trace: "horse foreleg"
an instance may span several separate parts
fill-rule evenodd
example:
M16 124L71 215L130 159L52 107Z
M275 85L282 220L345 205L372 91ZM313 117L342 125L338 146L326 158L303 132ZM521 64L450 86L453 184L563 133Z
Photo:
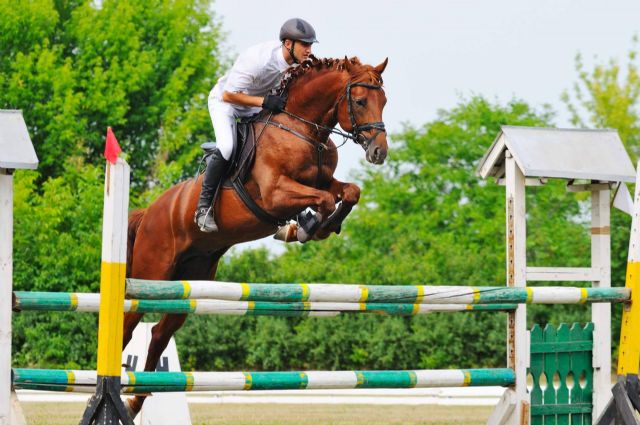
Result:
M161 320L152 328L152 335L145 365L144 371L155 371L159 360L174 333L183 325L187 317L186 314L176 315L178 314L168 314L163 316ZM142 395L137 395L133 398L128 400L129 409L137 414L140 410L145 400L146 396Z
M335 210L336 196L327 191L319 190L299 183L285 176L280 176L274 189L263 191L262 197L266 201L265 206L272 211L278 212L279 211L301 211L308 207L314 207L318 214L320 220L325 219ZM275 238L287 242L296 241L305 242L310 239L317 230L301 229L296 223L289 223L278 230L275 235Z
M340 208L331 216L326 219L316 233L313 239L325 239L333 232L339 235L341 228L341 224L351 211L353 207L358 203L360 196L360 188L356 185L352 183L346 183L338 181L334 178L330 183L329 192L335 197L336 201L342 201Z
M321 216L327 218L335 209L335 196L328 191L320 190L301 184L296 181L285 176L280 176L275 187L271 190L267 190L261 197L265 200L267 209L273 211L289 211L294 210L301 211L308 207L314 207Z

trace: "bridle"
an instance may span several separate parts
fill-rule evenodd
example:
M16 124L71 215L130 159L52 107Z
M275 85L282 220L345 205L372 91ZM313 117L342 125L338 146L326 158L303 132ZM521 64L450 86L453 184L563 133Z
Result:
M340 104L345 98L347 101L347 107L349 118L351 125L351 131L347 132L339 130L334 127L328 127L308 120L300 116L284 110L282 112L288 116L315 127L317 131L323 130L331 134L339 135L343 137L345 142L333 149L337 149L346 143L347 138L353 141L367 151L371 143L377 138L379 134L386 131L384 121L357 124L352 105L353 101L351 92L353 87L363 87L368 89L383 90L382 85L378 85L359 82L353 84L350 79L346 86L345 92L336 102L333 107L333 114L336 120ZM256 122L264 123L286 131L314 146L318 153L318 168L315 187L318 187L323 160L323 155L324 151L331 149L324 143L307 136L281 123L271 121L272 113L264 120L257 120ZM378 131L368 138L362 132L374 129ZM264 130L264 126L262 131L261 131L256 143Z
M365 83L352 83L350 79L346 86L344 94L337 100L332 109L334 110L333 114L337 121L338 110L341 102L346 98L349 118L351 125L351 131L347 132L339 130L334 127L327 127L311 121L285 110L281 112L297 120L315 127L317 131L323 130L331 134L335 134L341 136L345 139L349 139L362 146L365 151L376 137L382 132L386 132L384 121L358 124L353 112L351 91L353 87L364 87L370 89L383 90L383 86ZM271 125L289 132L301 139L314 145L322 145L326 149L330 149L323 143L315 140L283 124L271 121L272 113L267 120L257 120L260 122ZM376 128L378 130L371 138L365 138L362 132Z
M349 102L347 107L352 131L346 132L318 124L287 111L281 112L300 121L315 127L318 133L323 130L330 134L336 134L344 137L344 143L332 149L337 149L349 139L362 146L365 151L380 133L387 132L383 121L358 124L353 112L351 91L353 87L362 87L377 90L383 90L381 85L362 83L353 83L349 80L344 94L337 100L333 107L333 117L337 120L340 103L345 99ZM322 171L324 151L331 149L324 143L316 140L285 125L271 120L273 113L271 112L266 118L252 121L265 124L256 138L254 149L268 124L269 125L284 130L312 145L318 153L317 160L317 173L314 187L319 188ZM237 178L232 181L235 190L249 210L261 220L274 225L281 226L287 223L287 219L281 219L272 215L255 203L240 180ZM378 130L371 138L365 138L362 132L373 129Z
M353 87L364 87L369 89L382 90L382 86L359 82L361 83L352 83L350 79L346 87L346 93L348 112L352 128L351 132L354 141L362 146L365 151L366 151L371 143L381 133L386 131L384 122L371 122L358 125L355 118L352 108L352 98L351 91ZM372 129L378 130L374 135L369 138L364 138L363 131L371 130ZM339 99L337 106L339 106L340 101Z

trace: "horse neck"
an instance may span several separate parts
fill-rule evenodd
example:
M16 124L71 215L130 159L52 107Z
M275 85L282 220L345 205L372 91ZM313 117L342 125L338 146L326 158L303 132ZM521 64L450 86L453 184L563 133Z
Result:
M297 82L289 91L289 99L287 103L287 110L292 113L312 122L331 128L337 124L337 116L335 113L334 108L343 92L348 76L343 72L333 70L323 72L308 78L304 78Z

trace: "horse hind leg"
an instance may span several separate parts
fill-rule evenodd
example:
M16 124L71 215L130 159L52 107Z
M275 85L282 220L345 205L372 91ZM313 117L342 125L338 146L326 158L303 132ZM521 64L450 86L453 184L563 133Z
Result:
M152 337L150 342L144 371L155 371L159 360L170 340L177 330L183 325L187 318L187 314L166 314L152 329ZM174 273L173 278L187 280L192 279L205 280L214 278L217 268L219 258L227 251L228 247L206 255L195 255L191 252L184 255ZM127 406L133 418L140 412L146 396L142 395L137 395L127 401Z
M124 318L123 341L123 349L125 348L132 338L134 330L142 318L143 318L144 314L140 313L125 313Z
M187 318L186 314L168 314L163 316L161 320L152 328L152 335L145 365L144 371L155 371L161 356L175 332L183 325ZM141 395L138 395L128 400L128 406L131 411L135 415L140 412L146 396Z

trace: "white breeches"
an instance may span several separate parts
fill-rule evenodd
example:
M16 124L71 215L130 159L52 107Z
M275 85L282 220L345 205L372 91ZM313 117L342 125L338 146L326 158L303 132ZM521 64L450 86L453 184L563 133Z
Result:
M236 144L237 126L234 110L229 104L213 98L209 98L208 103L208 107L214 129L217 147L220 151L225 160L229 160L233 153L234 148Z

